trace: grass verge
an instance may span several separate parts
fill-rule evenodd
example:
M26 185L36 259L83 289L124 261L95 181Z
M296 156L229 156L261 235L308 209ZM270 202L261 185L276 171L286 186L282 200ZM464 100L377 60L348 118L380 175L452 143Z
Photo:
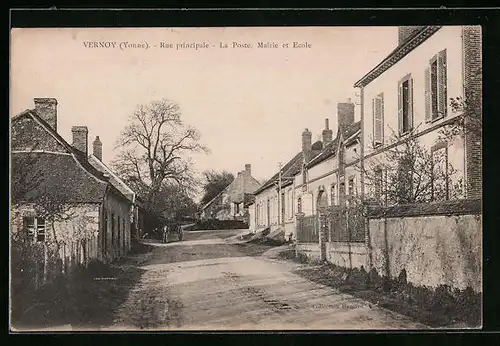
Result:
M83 267L76 267L69 275L57 277L54 281L43 286L36 290L27 290L12 293L12 305L11 316L12 326L19 330L43 328L48 328L52 326L70 325L82 328L90 327L94 328L108 325L112 323L114 314L117 309L126 299L129 291L139 280L144 270L133 266L114 266L95 261L89 264L87 268Z
M350 269L328 263L317 267L299 269L296 273L308 279L337 289L343 292L373 303L390 310L410 317L419 322L434 328L477 328L481 326L481 307L482 295L469 288L462 290L456 289L443 285L434 288L423 286L416 286L406 280L406 271L402 271L398 278L390 279L379 275L375 269L368 272L362 267ZM295 257L295 250L289 249L280 253L279 257L304 263L309 262L304 254L299 253L299 257Z

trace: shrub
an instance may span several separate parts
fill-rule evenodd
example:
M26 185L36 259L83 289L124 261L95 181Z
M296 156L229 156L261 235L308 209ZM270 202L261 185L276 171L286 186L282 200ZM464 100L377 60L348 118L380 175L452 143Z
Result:
M213 230L234 229L243 229L248 228L248 224L242 221L238 220L224 220L210 219L208 220L200 221L195 224L192 228L192 230Z

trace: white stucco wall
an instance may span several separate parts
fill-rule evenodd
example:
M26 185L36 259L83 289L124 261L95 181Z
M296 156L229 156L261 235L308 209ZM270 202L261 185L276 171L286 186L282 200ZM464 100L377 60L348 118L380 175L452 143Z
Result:
M414 127L422 131L460 114L453 113L450 105L449 98L463 96L463 85L462 32L462 28L457 26L444 26L433 35L398 62L367 85L363 89L364 99L363 111L364 115L364 132L365 156L373 151L370 144L373 137L372 99L380 93L384 93L384 142L387 143L393 132L398 130L398 83L406 74L411 74L413 81L413 91ZM447 91L448 105L447 116L443 119L429 123L425 123L425 72L431 58L444 48L447 52ZM433 145L430 137L426 139L426 144Z
M249 221L249 232L255 233L256 229L256 223L255 204L253 204L248 207Z
M424 285L434 287L443 284L462 289L470 287L477 291L482 291L482 215L454 215L452 216L422 216L399 218L373 219L369 221L370 237L372 252L372 266L382 275L389 275L396 278L404 268L405 269L408 281L416 285Z
M414 112L413 116L414 128L421 132L434 127L461 114L452 111L449 98L463 96L463 65L462 28L457 26L445 26L412 51L406 56L366 86L363 91L364 97L364 154L368 155L374 152L372 146L373 130L372 99L380 93L384 93L384 143L388 144L393 135L393 131L398 131L398 93L397 89L399 80L409 73L413 79L413 106ZM444 48L447 52L447 117L425 124L425 71L429 64L429 60ZM465 183L465 142L461 137L456 137L448 142L448 161L456 172L452 177L454 184L461 180ZM437 143L440 136L438 128L428 133L419 137L419 143L428 150ZM365 168L373 167L377 164L384 162L385 156L381 147L375 157L367 157ZM372 193L373 185L367 179L366 193Z

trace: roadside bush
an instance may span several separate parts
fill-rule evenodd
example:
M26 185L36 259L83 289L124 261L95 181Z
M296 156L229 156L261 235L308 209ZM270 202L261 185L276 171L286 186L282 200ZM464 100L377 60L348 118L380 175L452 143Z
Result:
M309 260L308 256L304 253L302 252L298 252L298 253L296 258L299 263L307 263Z
M340 290L371 301L387 308L414 318L430 326L445 326L462 321L471 327L478 327L481 322L481 305L482 295L473 291L470 287L462 290L445 285L441 285L435 288L423 286L416 286L407 281L407 274L405 270L401 271L397 278L388 278L380 275L373 267L368 273L364 267L351 269L331 264L327 264L320 268L305 269L309 278L336 288Z
M244 229L248 228L248 224L242 221L238 220L226 220L208 219L210 220L199 221L189 230L213 230L234 229Z
M277 255L281 258L285 259L289 259L293 260L296 259L295 249L288 249L283 251L282 251Z

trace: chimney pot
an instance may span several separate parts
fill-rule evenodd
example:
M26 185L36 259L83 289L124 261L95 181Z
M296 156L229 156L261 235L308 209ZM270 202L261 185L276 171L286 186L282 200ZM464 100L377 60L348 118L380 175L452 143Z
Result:
M344 126L354 123L354 118L355 114L354 109L354 103L350 102L346 102L348 103L338 103L337 108L337 113L338 125L339 129Z
M425 26L399 26L398 29L398 45L405 43L408 39L410 37L417 31L424 27Z
M73 126L72 129L73 138L73 142L72 146L83 153L87 156L88 144L88 128L85 126Z
M308 160L309 157L312 149L312 134L307 128L303 131L302 136L302 150L304 157Z
M102 143L100 140L99 136L96 136L96 137L93 143L93 155L101 161L102 161Z
M57 132L57 107L58 101L54 98L34 98L35 110L38 115L53 129Z
M251 164L245 164L245 170L248 175L251 175Z
M333 138L333 132L330 128L329 130L329 120L327 117L325 120L325 128L322 133L322 137L323 145L324 147L329 144L332 140Z

